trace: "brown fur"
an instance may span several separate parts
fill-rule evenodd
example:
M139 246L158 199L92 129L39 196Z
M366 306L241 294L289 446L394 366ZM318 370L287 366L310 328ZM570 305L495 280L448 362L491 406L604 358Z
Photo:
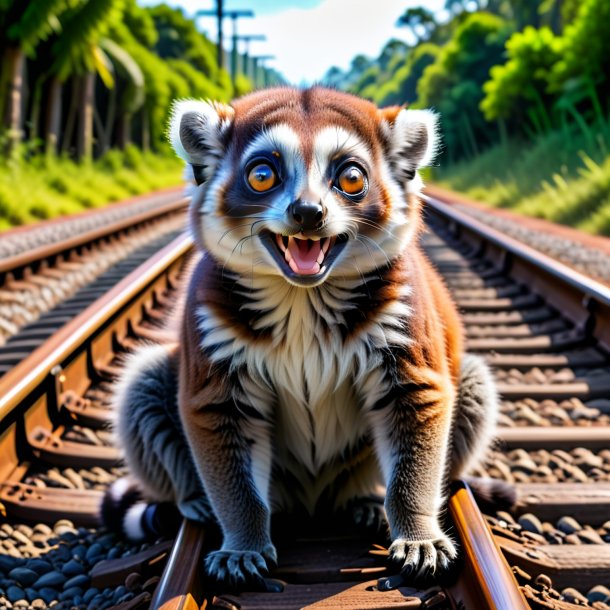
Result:
M421 577L447 568L457 552L438 521L450 469L455 476L468 461L479 430L486 430L484 409L494 401L484 366L468 359L469 383L463 386L463 337L458 315L449 293L417 244L422 225L416 170L434 155L434 117L420 110L407 114L399 107L380 110L366 100L316 87L302 91L288 88L261 91L234 102L232 109L187 103L175 111L171 139L178 152L189 162L207 165L209 182L194 192L191 217L198 244L206 251L190 276L180 341L178 410L193 462L205 490L204 514L209 502L224 534L223 548L205 559L209 576L235 585L256 584L267 563L276 561L268 527L272 510L336 510L356 506L355 521L369 499L386 490L385 504L392 541L390 556L405 571ZM335 239L314 282L304 273L292 273L264 239L269 234L287 239ZM283 173L278 188L258 194L247 188L243 172L259 154L272 155ZM337 171L353 161L367 176L368 190L353 199L335 188ZM295 201L319 205L325 217L322 226L302 232L290 210ZM460 420L460 400L468 401L468 422ZM383 510L368 507L381 519ZM459 454L459 468L449 463ZM451 452L458 433L459 450Z

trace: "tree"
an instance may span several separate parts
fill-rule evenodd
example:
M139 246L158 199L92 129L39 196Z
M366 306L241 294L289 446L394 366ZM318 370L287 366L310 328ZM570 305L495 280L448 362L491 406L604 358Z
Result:
M110 38L101 39L100 46L112 62L115 76L114 86L110 90L105 121L98 115L99 124L100 152L104 153L109 147L116 127L117 136L116 140L119 148L124 149L131 141L131 123L133 115L143 106L145 99L145 79L141 68L131 55L123 48Z
M2 63L0 73L0 119L9 136L9 149L22 139L23 73L25 57L33 55L38 44L60 28L58 17L67 7L67 0L32 0L28 3L8 0L0 0L0 51L2 55Z
M68 78L72 78L72 98L64 142L64 151L69 149L76 121L78 121L76 132L76 155L78 159L88 159L92 158L95 84L95 73L97 72L106 86L113 87L113 80L110 61L100 47L100 42L114 23L119 21L124 7L124 0L80 0L71 3L70 8L63 12L60 18L62 33L55 41L52 48L54 59L51 69L51 73L58 83L64 83Z
M510 32L510 27L503 19L491 14L481 12L468 14L459 26L450 42L442 48L435 62L427 67L417 85L418 106L434 107L441 113L442 129L448 154L453 158L476 155L482 145L488 144L494 139L481 112L479 106L483 96L482 86L488 79L489 71L492 66L502 61L504 50L504 44Z
M416 43L428 39L435 28L437 24L433 13L424 7L408 8L399 18L396 23L396 27L405 27L410 29Z
M158 34L158 39L153 48L161 58L185 59L210 80L217 82L220 76L215 57L215 48L197 29L193 20L187 18L181 9L175 9L163 4L150 8L150 14L154 21Z
M610 69L610 3L606 0L584 0L573 22L566 27L563 38L562 54L553 70L552 82L555 89L559 89L567 80L584 76L595 84L605 96L610 94L610 83L609 79Z
M429 43L424 43L417 46L395 72L390 80L379 88L375 101L381 105L407 104L411 105L417 101L417 85L425 69L436 61L441 49L436 45Z
M481 107L487 120L509 120L514 130L522 130L529 120L530 126L540 131L548 131L551 127L551 120L547 108L553 103L548 91L551 73L562 52L561 39L555 36L549 28L536 29L530 26L522 32L515 32L506 43L507 62L503 64L492 66L490 73L491 78L483 86L485 96L481 103Z

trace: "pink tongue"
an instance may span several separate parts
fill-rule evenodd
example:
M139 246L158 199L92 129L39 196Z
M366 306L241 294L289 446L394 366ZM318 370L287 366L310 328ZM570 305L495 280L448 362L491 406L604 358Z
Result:
M318 257L321 251L320 240L303 240L290 237L288 241L288 249L299 271L305 273L310 272L317 272L317 269L314 271L314 267L316 267Z

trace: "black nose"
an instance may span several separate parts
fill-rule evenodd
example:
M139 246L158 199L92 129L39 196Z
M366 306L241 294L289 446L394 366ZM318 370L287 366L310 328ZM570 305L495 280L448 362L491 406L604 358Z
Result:
M309 201L296 200L290 207L290 213L295 222L304 230L313 230L321 227L325 214L324 208L320 202L317 203Z

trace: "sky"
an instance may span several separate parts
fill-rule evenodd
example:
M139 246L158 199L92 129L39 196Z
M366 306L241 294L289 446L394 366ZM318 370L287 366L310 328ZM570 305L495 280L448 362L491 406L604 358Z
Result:
M225 0L225 10L250 9L255 12L256 18L243 18L238 21L238 34L264 34L267 38L265 42L251 41L250 46L250 55L276 55L275 59L267 61L267 65L277 70L290 82L296 84L308 84L320 79L332 65L346 70L354 56L361 54L376 57L389 39L395 38L412 43L408 29L394 27L397 18L408 8L424 4L421 0ZM169 5L182 7L188 16L192 16L198 10L211 10L215 8L215 0L163 0ZM216 25L214 17L198 17L198 26L214 41L216 36ZM231 20L224 19L225 48L229 48L232 31ZM428 0L425 5L430 11L441 11L445 0ZM138 0L141 5L156 5L161 0Z

